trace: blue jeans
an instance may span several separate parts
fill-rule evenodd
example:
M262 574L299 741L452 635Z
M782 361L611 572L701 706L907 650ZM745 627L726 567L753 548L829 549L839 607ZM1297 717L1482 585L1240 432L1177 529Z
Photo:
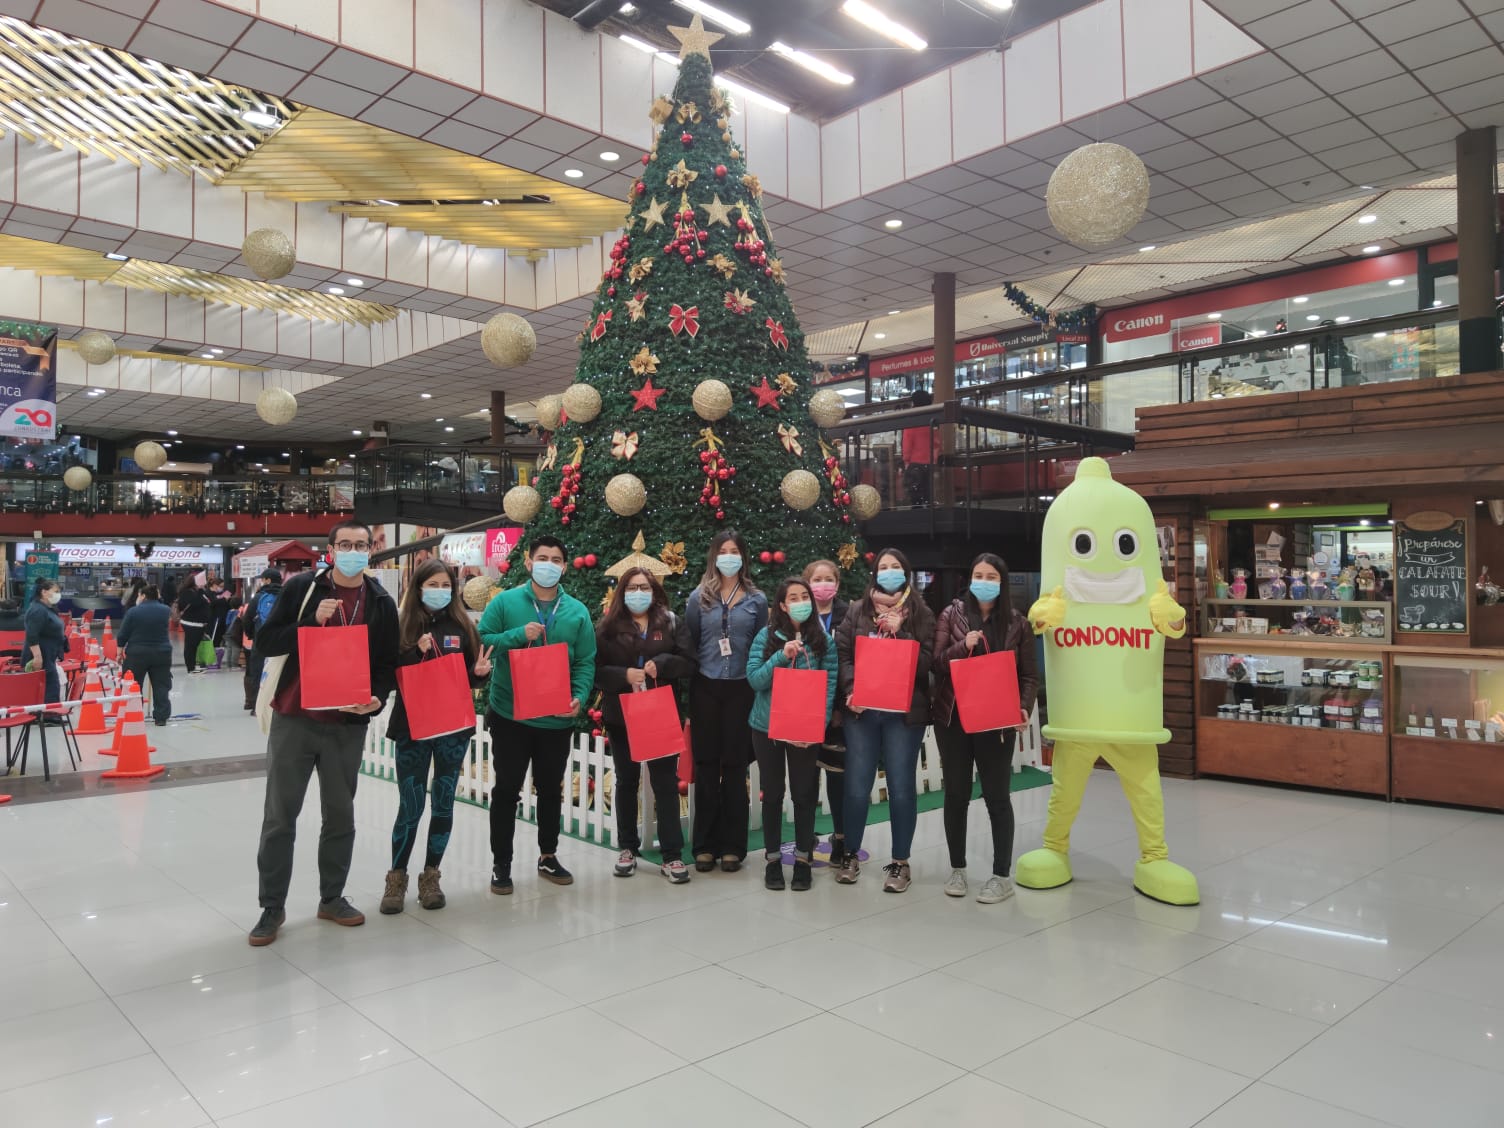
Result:
M892 857L906 860L909 856L917 821L916 772L926 725L906 725L904 714L869 711L846 718L845 822L846 850L853 853L861 848L870 802L870 796L880 761L884 766L892 826Z

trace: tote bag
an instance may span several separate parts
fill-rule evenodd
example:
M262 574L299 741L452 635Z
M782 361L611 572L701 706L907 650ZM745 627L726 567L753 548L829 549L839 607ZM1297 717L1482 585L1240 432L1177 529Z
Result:
M886 712L907 713L912 703L920 648L917 640L892 637L859 635L855 638L853 686L850 703L857 708Z
M828 689L828 674L826 670L793 666L774 668L770 705L768 735L771 740L808 744L823 743L826 730Z
M508 651L513 694L513 719L519 721L548 717L566 716L570 714L572 697L568 647L565 643L547 644Z
M620 695L620 702L631 758L636 763L684 754L687 749L683 722L680 717L675 692L669 685L638 691L628 691Z
M210 639L206 637L200 641L195 654L196 664L202 666L215 666L218 662L216 649Z
M407 714L410 734L414 740L425 740L475 729L476 715L465 656L461 653L450 653L431 659L422 659L416 664L397 667L398 688Z
M304 710L331 710L368 704L372 698L369 650L369 632L365 623L343 626L299 627L298 635L300 705Z
M1016 656L1012 650L1003 650L950 661L949 674L954 688L956 705L963 731L972 734L1014 727L1022 723Z
M261 679L258 685L255 707L255 714L263 734L269 734L274 709L273 704L287 660L287 655L264 657ZM298 610L297 620L301 620L313 592L314 586L311 582Z

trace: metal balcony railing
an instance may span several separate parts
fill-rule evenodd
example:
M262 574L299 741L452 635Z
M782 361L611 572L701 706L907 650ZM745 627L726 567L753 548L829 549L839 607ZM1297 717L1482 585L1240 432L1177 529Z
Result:
M399 502L454 507L500 513L502 494L514 482L513 451L502 447L467 447L397 444L360 452L355 457L355 489L362 501L381 497L396 498Z
M352 478L295 478L260 476L207 478L193 475L96 475L88 490L72 491L54 474L0 473L0 512L35 514L132 514L142 516L165 514L193 516L233 514L257 516L275 514L304 515L342 514L354 511L354 483Z

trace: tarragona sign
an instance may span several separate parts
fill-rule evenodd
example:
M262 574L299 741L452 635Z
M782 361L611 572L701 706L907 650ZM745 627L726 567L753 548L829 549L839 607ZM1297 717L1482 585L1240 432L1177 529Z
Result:
M224 555L222 549L194 546L157 546L144 562L137 559L134 546L130 544L53 544L51 550L58 553L60 565L105 564L188 565L223 565ZM22 544L17 546L20 558L34 549L34 545Z

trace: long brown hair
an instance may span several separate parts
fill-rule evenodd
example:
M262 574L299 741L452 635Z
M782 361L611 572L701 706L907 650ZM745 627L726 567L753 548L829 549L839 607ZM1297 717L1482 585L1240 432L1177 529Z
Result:
M713 608L719 601L719 585L722 577L716 565L716 558L727 543L732 544L738 551L742 559L742 567L737 576L746 595L757 594L759 590L750 573L752 561L745 541L741 534L733 529L722 529L713 537L707 551L706 567L700 586L700 600L703 608Z
M479 635L462 605L456 602L461 599L461 590L451 569L441 560L435 557L424 562L417 567L403 595L400 607L400 650L404 652L417 648L419 638L430 630L435 620L441 616L446 616L455 624L462 636L467 659L480 653ZM437 613L429 611L422 603L421 589L428 579L440 574L448 576L451 586L451 601L448 607ZM361 527L356 524L343 527Z
M632 614L625 604L625 594L629 583L640 575L647 579L652 591L652 603L648 611L649 629L666 632L669 628L671 614L666 593L656 577L644 567L635 566L628 569L619 577L610 602L597 627L597 634L604 638L618 633L635 632Z
M818 662L823 662L828 645L833 645L823 629L804 631L782 607L792 587L802 588L813 604L814 598L808 582L800 576L791 576L781 582L769 602L769 618L766 636L764 658L769 657L797 634ZM818 621L812 618L804 625L812 623L818 627ZM784 642L776 641L781 633Z

